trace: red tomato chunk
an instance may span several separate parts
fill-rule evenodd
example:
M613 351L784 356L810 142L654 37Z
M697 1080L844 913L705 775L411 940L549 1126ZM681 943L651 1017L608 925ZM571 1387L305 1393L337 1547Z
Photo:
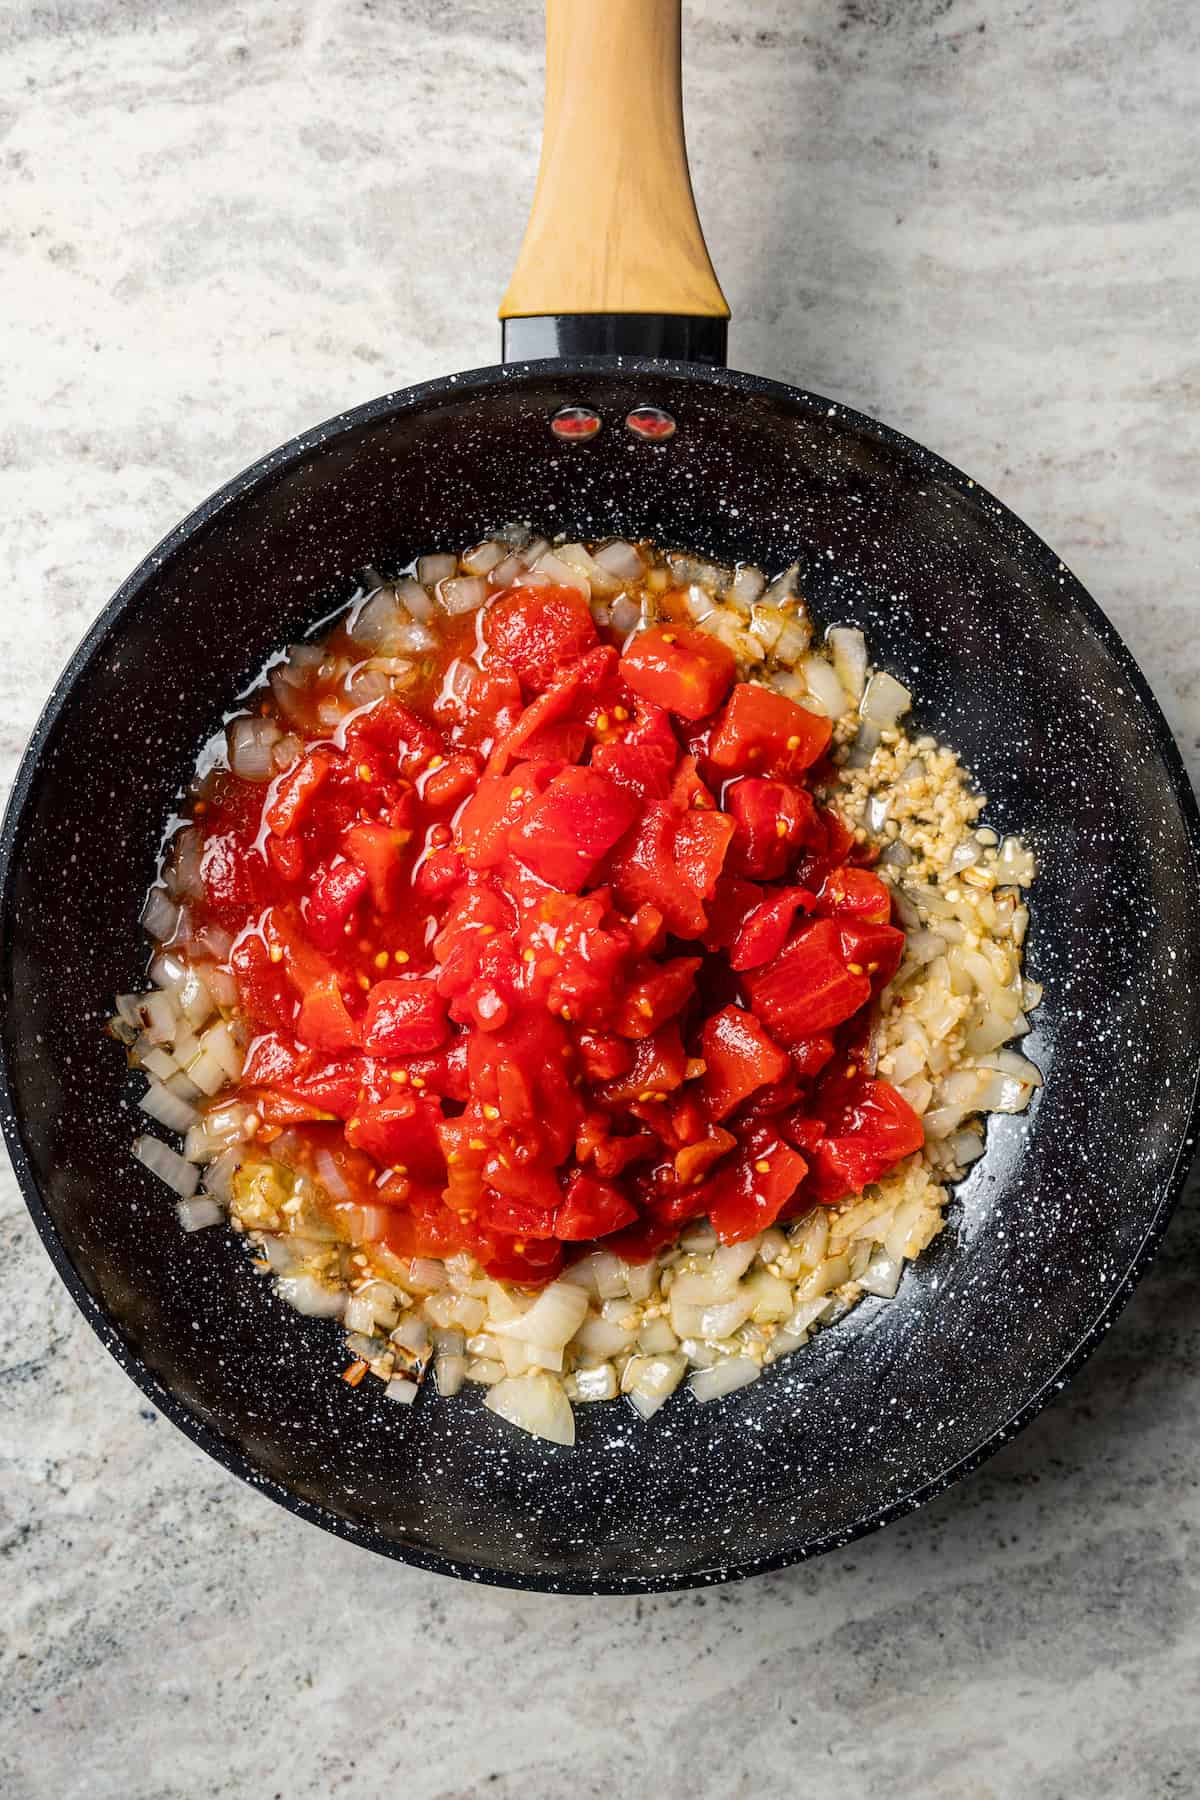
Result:
M705 1214L725 1243L860 1189L921 1145L921 1123L888 1083L856 1073L870 1029L869 1005L897 968L904 936L891 922L890 893L843 824L817 803L805 777L829 747L829 722L764 686L737 683L726 645L680 619L682 595L664 595L667 618L616 654L576 589L532 584L494 597L480 615L438 623L442 638L417 686L355 712L341 740L281 719L301 747L292 767L259 787L222 771L197 814L204 896L191 923L233 936L228 962L253 1037L240 1088L261 1118L264 1143L286 1132L286 1157L311 1164L339 1232L407 1257L468 1251L495 1277L537 1287L594 1240L643 1259Z

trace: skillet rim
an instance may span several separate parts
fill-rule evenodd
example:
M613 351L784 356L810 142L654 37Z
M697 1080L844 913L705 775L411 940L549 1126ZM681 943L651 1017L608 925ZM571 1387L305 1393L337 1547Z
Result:
M89 628L53 685L20 761L0 828L0 1013L8 1011L11 970L9 924L16 853L44 754L60 718L127 610L168 560L225 508L305 461L315 451L393 414L534 377L672 376L706 387L785 402L819 418L840 418L864 435L901 452L1001 520L1024 560L1045 572L1083 614L1126 679L1150 729L1157 756L1185 825L1195 878L1200 879L1200 811L1179 749L1159 702L1131 653L1096 601L1045 541L985 488L943 458L877 419L809 390L735 370L661 359L595 356L486 366L399 389L333 416L264 455L220 487L164 536L119 587ZM6 1040L0 1034L0 1126L23 1199L44 1246L73 1300L104 1348L157 1409L223 1468L298 1516L341 1539L429 1572L511 1589L572 1594L623 1595L678 1591L736 1581L795 1565L866 1536L919 1508L977 1469L1030 1423L1081 1368L1124 1309L1156 1252L1183 1190L1200 1128L1200 1041L1192 1046L1192 1086L1187 1122L1159 1205L1134 1256L1077 1345L1054 1374L978 1447L887 1506L857 1520L846 1530L795 1543L777 1553L681 1573L625 1576L531 1575L488 1567L387 1539L369 1525L350 1522L265 1476L233 1441L207 1424L152 1374L84 1284L43 1202L19 1125Z

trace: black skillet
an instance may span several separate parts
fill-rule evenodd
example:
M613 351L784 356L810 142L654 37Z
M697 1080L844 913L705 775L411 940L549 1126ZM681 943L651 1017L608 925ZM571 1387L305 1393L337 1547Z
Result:
M433 382L355 409L274 452L205 503L158 547L108 605L58 683L19 771L0 846L5 1133L25 1198L58 1269L99 1337L154 1402L222 1464L329 1531L427 1568L512 1585L586 1591L646 1590L729 1579L819 1553L906 1511L976 1465L1031 1417L1096 1343L1129 1294L1164 1228L1191 1150L1200 1026L1200 918L1197 811L1160 710L1112 627L1050 550L974 482L891 430L816 396L722 369L724 311L691 210L678 107L678 0L551 1L549 126L531 244L510 298L505 365ZM506 1430L469 1395L399 1410L371 1383L347 1390L336 1328L300 1318L276 1300L228 1233L180 1234L163 1190L131 1160L131 1086L101 1026L114 993L135 983L147 957L135 923L163 823L200 744L264 659L349 595L355 570L474 540L515 514L576 535L639 534L776 569L797 556L818 617L861 624L877 658L913 687L919 724L959 746L989 797L988 821L1026 834L1040 857L1027 964L1046 992L1030 1047L1047 1080L1027 1118L993 1121L986 1155L957 1195L950 1228L907 1274L894 1303L870 1301L749 1389L702 1408L680 1395L647 1427L618 1404L583 1409L573 1452ZM617 190L567 178L581 120L615 167L641 143ZM596 434L563 441L550 428L564 407L596 415ZM626 421L647 406L676 422L668 439L637 436ZM584 70L589 113L572 112L570 82ZM529 363L527 356L570 346L571 357Z

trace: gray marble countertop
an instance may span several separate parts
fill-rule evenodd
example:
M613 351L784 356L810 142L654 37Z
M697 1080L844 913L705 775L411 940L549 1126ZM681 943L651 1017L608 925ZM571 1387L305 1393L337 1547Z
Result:
M152 1411L89 1335L49 1266L7 1172L0 1187L3 1305L0 1315L0 1791L11 1800L505 1796L785 1794L1122 1799L1200 1794L1195 1745L1200 1704L1200 1231L1193 1197L1123 1319L1071 1389L966 1485L850 1552L732 1589L646 1600L544 1598L481 1590L385 1563L298 1522L224 1473ZM5 0L0 6L0 287L5 303L0 488L7 588L0 682L0 754L7 779L57 669L112 589L178 516L245 462L307 424L395 385L495 358L494 317L531 194L540 122L540 22L536 0ZM696 186L714 258L735 310L731 360L876 412L967 468L1036 526L1097 596L1142 662L1194 767L1200 747L1196 561L1200 515L1200 167L1196 155L1200 14L1190 0L770 0L689 0L686 83Z

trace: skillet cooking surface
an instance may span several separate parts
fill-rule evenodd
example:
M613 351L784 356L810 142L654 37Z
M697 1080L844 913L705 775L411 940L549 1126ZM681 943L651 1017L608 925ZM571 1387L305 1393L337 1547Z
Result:
M1023 1425L1114 1316L1163 1229L1188 1157L1200 1024L1197 811L1165 724L1141 676L1096 607L1046 547L965 476L882 427L821 399L731 372L596 361L490 370L434 383L360 408L266 459L199 510L129 579L63 675L22 768L5 828L0 886L8 1142L35 1221L88 1319L153 1401L225 1464L326 1528L426 1567L517 1585L602 1592L687 1585L774 1567L838 1544L927 1498ZM870 1300L750 1388L705 1408L679 1396L647 1427L620 1404L580 1409L574 1453L518 1435L482 1411L477 1394L400 1409L373 1383L346 1388L338 1327L302 1318L277 1301L228 1232L180 1233L166 1191L130 1159L134 1087L101 1027L115 992L137 983L147 959L136 921L163 822L201 744L266 658L350 595L356 569L472 541L515 515L583 537L625 532L777 569L797 555L819 621L860 624L875 658L914 689L916 724L955 744L989 796L987 824L1024 833L1039 857L1026 969L1047 990L1028 1049L1047 1077L1027 1117L992 1119L986 1156L959 1191L947 1230L906 1274L895 1302ZM556 406L594 404L605 426L590 444L562 444L547 429ZM632 406L663 405L680 427L665 445L636 441L621 424Z

